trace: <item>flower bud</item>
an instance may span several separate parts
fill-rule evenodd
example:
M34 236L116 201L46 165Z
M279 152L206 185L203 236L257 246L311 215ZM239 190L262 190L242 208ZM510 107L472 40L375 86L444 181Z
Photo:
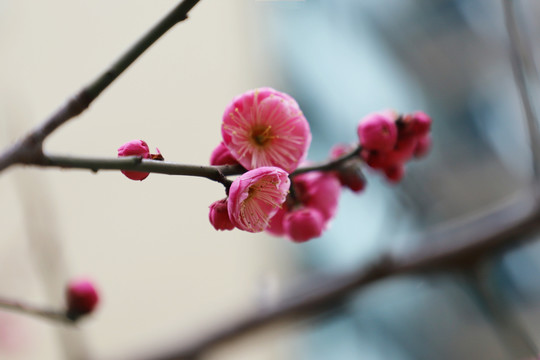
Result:
M402 164L397 164L388 167L384 169L384 173L388 181L392 183L398 183L403 178L404 174L404 165Z
M150 152L148 146L145 141L141 140L133 140L128 142L121 146L118 150L118 157L135 156L139 156L145 159L151 158ZM132 171L120 170L124 175L130 179L142 181L150 174L146 172Z
M418 111L412 114L413 121L412 122L412 129L413 133L419 137L426 136L430 131L432 120L427 114L421 111Z
M67 314L68 318L75 320L82 316L89 314L95 309L99 301L98 293L92 282L86 279L74 279L68 283L66 292L67 308Z
M307 241L320 236L325 226L325 222L321 213L317 209L307 207L287 213L283 220L283 226L286 233L292 241L299 243Z
M385 152L392 150L396 143L397 139L397 128L394 120L389 112L382 113L372 113L363 118L359 124L357 130L360 142L363 148L369 150L375 150Z
M426 136L419 138L416 145L414 152L414 155L416 158L420 158L426 155L430 151L431 147L432 139L431 141L431 136L427 135Z
M229 150L222 141L213 151L210 157L210 165L235 165L239 163L230 152Z
M209 218L210 222L216 230L233 230L235 227L231 221L228 214L227 205L227 199L223 199L217 201L210 205Z

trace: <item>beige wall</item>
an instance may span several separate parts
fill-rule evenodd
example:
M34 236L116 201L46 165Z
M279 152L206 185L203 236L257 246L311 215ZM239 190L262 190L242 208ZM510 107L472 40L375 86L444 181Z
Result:
M224 196L222 186L204 179L155 175L140 183L131 181L116 172L102 172L96 175L86 171L24 168L12 168L0 176L0 265L0 294L21 298L40 304L59 304L63 285L70 276L87 275L95 279L101 291L103 300L98 312L75 329L23 316L0 313L0 359L58 359L68 351L70 359L83 356L78 344L86 343L93 358L109 358L191 338L223 319L256 305L264 279L282 279L291 267L285 240L239 232L216 233L207 221L208 204ZM205 164L212 149L220 139L220 118L225 105L235 95L248 89L268 84L272 74L262 55L257 39L256 2L205 0L193 10L189 20L175 28L156 44L96 101L86 113L61 128L45 144L49 152L115 157L118 146L131 139L142 138L152 147L159 147L167 160L195 164ZM91 1L57 0L43 1L0 0L0 143L3 148L49 114L70 95L92 79L144 31L177 2L171 0ZM263 350L256 344L246 344L216 355L216 359L277 359L286 355L279 339Z

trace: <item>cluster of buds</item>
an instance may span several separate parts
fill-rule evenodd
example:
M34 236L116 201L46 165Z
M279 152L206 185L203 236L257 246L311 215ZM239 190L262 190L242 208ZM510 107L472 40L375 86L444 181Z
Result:
M377 170L381 170L389 181L395 183L399 182L404 177L404 164L414 157L418 158L427 154L431 145L430 129L431 125L431 118L423 112L417 112L400 116L392 111L368 114L360 123L358 127L358 134L362 147L361 156L368 166Z
M362 192L367 184L361 168L364 164L383 173L390 182L396 183L404 176L404 163L414 157L421 157L427 153L431 144L430 134L431 120L423 111L401 116L391 110L370 114L361 120L357 128L359 143L352 145L336 145L331 149L329 162L324 166L295 171L301 164L308 165L305 161L311 140L309 124L296 101L291 96L270 88L258 88L235 97L225 110L221 126L222 140L210 155L210 165L240 165L246 171L234 180L228 189L226 198L217 201L210 205L209 220L216 230L232 230L236 228L250 232L266 231L274 235L286 236L295 242L303 242L320 236L329 225L337 211L341 188L345 187L356 193ZM151 155L144 140L135 140L122 146L118 151L118 156L137 156L154 159L159 155ZM122 171L132 180L143 180L149 174L135 171Z

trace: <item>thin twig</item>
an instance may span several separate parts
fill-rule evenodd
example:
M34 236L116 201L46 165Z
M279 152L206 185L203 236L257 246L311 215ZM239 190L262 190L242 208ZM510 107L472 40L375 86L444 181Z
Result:
M135 156L116 158L91 158L45 154L41 161L33 164L34 165L52 167L87 169L96 172L100 170L133 170L152 173L158 173L172 175L194 176L207 178L214 181L219 182L228 187L231 181L226 178L226 176L238 174L246 171L240 166L235 165L213 166L189 165L157 160L145 159Z
M125 70L158 39L176 24L186 19L188 12L201 0L183 0L160 21L143 36L108 69L90 84L65 103L50 117L12 146L0 154L0 172L12 165L19 163L25 164L34 163L43 156L42 145L47 136L70 119L79 115Z
M15 311L26 314L45 318L49 320L66 323L70 323L72 324L77 321L67 316L65 311L54 310L43 308L12 299L0 298L0 308Z
M381 257L379 261L355 271L334 276L324 281L318 279L297 290L291 291L273 305L245 314L189 344L182 347L151 358L155 360L196 359L211 350L227 342L246 336L254 331L278 322L308 316L325 311L333 306L341 303L367 285L392 276L430 271L460 269L470 267L479 261L506 247L515 246L525 241L534 239L531 235L540 228L540 209L531 194L532 189L527 189L495 209L468 219L464 222L441 228L426 234L424 239L417 242L423 246L404 255L389 254Z
M173 175L193 176L202 177L221 183L227 187L232 182L225 177L230 176L239 175L246 172L246 169L239 165L208 166L183 164L157 160L145 159L135 156L115 158L82 157L76 156L58 155L42 153L38 158L29 160L25 165L34 165L46 167L57 167L69 169L86 169L95 172L102 170L133 170L145 172ZM358 147L346 154L338 158L328 161L312 165L299 168L292 173L291 177L312 171L330 171L336 169L347 161L356 158L360 159L358 155L361 149L360 145Z
M301 167L294 171L290 176L293 177L305 173L313 171L330 171L336 169L343 164L348 161L356 158L360 159L359 155L362 149L360 145L354 149L347 153L337 158L330 161L318 163L313 165Z
M533 75L537 78L537 73L534 63L534 59L530 51L530 46L526 41L526 34L520 34L518 23L522 23L516 19L516 8L518 1L512 0L501 0L503 7L505 24L509 40L509 50L513 74L516 85L518 87L519 95L525 114L532 156L532 162L534 182L540 183L540 131L536 114L532 104L530 86L527 81L528 75Z

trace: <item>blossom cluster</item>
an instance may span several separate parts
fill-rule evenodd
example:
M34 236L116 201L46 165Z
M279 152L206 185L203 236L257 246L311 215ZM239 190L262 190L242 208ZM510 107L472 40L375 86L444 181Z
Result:
M431 142L430 134L431 118L422 112L400 115L390 110L369 114L360 121L357 130L359 142L353 145L338 144L331 149L328 162L320 166L313 166L305 161L311 141L311 134L309 124L296 101L289 95L270 88L259 88L242 94L234 98L224 111L221 128L222 140L210 155L210 165L240 165L245 171L235 179L227 190L227 197L210 204L209 220L216 230L231 230L235 228L250 232L266 231L274 235L286 236L295 242L303 242L320 236L329 225L336 213L341 189L345 187L358 194L365 188L366 183L362 168L366 163L369 168L382 172L389 181L395 183L402 179L404 172L404 164L414 157L421 157L428 152ZM135 140L122 146L118 151L118 157L136 155L145 158L158 159L150 153L146 144L143 140ZM143 180L149 174L133 171L123 171L132 180Z

